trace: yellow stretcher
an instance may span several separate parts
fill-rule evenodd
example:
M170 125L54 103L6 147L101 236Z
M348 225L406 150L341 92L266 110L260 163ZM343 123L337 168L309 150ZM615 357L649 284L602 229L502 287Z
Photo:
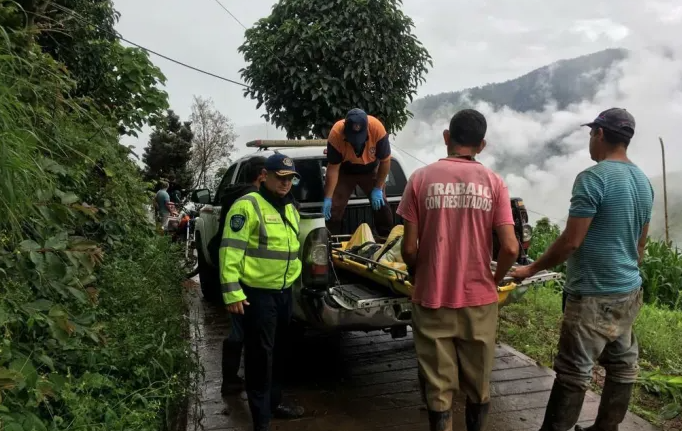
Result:
M399 253L403 229L402 225L396 226L383 244L377 244L374 240L368 225L363 223L349 240L334 243L331 249L331 258L335 268L347 271L386 287L396 294L412 297L413 288L406 266ZM543 271L532 277L518 283L508 276L498 288L498 304L502 306L515 302L522 297L530 285L558 279L562 276L557 273ZM491 269L495 270L496 262L492 262Z

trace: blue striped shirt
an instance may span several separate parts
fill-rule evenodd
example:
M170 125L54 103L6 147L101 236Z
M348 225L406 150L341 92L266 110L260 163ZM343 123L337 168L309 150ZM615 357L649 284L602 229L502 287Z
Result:
M638 242L644 226L650 222L654 193L648 178L636 165L628 162L606 160L581 172L576 178L573 187L569 217L593 218L583 243L567 261L567 272L564 290L570 294L597 295L627 293L641 287L642 280L638 265Z

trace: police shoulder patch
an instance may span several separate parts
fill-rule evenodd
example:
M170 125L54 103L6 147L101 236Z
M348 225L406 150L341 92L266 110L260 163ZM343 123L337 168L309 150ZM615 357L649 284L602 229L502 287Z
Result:
M230 228L231 228L233 232L237 232L241 230L245 224L246 218L244 215L240 214L236 214L231 217L230 222Z

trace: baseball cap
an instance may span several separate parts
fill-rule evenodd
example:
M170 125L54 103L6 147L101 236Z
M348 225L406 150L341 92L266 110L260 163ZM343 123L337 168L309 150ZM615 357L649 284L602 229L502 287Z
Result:
M355 147L358 147L362 145L367 141L368 135L368 115L361 109L357 108L353 108L346 114L344 129L345 139Z
M635 128L635 120L633 116L623 108L611 108L600 113L594 121L590 123L583 124L580 126L587 126L593 128L597 127L609 130L622 136L627 138L631 138L634 136Z
M294 163L292 159L285 155L280 153L276 153L265 160L264 168L268 171L273 171L276 175L281 176L293 175L300 179L300 175L296 171Z

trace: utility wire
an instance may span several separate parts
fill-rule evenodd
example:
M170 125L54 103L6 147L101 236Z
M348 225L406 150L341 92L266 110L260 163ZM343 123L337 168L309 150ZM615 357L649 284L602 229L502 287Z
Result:
M391 143L391 145L410 157L424 165L428 165L427 163L405 150L393 143ZM543 213L526 208L527 211L547 218L551 220L558 221L567 222L567 220L563 218L559 218L551 217Z
M172 58L131 41L121 36L121 34L107 30L98 25L93 23L78 13L73 10L57 4L50 5L69 14L80 21L94 27L144 51L155 55L174 63L203 74L246 88L251 88L247 85L242 83L204 70ZM218 0L213 0L241 26L246 30L247 28L233 13ZM412 154L393 143L391 145L410 157L415 160L426 166L428 164ZM555 220L566 222L566 220L560 218L556 219L534 210L527 209L527 211ZM282 60L268 47L268 49L271 53L281 64L286 66Z
M240 25L246 30L247 30L247 28L233 13L229 11L230 10L219 1L221 0L213 0L226 12Z
M144 51L160 57L166 60L203 74L213 77L217 79L247 88L249 88L249 86L240 82L204 70L190 65L145 47L129 40L123 37L119 33L113 32L103 28L98 25L93 23L86 18L74 11L58 4L51 4L56 8L71 15L71 16L84 23L92 26L103 32L107 33L119 39Z
M248 29L230 10L219 0L213 0L227 13L242 27L246 30L248 30ZM267 46L266 44L266 48L275 59L284 66L286 67L287 66L275 53L268 44Z

